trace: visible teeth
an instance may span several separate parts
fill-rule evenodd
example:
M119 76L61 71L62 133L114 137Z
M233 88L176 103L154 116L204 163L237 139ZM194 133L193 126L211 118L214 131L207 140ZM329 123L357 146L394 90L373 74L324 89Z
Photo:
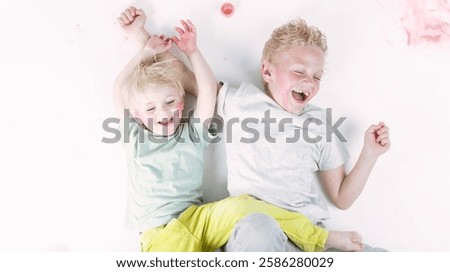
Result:
M310 94L310 93L300 90L295 89L294 91L300 94L302 94L302 93L306 96L308 97Z

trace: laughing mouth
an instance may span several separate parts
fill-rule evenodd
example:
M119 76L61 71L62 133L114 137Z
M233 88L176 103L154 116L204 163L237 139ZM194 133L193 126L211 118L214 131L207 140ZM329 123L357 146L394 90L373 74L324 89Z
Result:
M167 126L173 123L173 117L170 117L172 118L161 120L163 121L160 121L157 123L163 126Z
M310 93L311 92L300 90L295 89L295 90L292 91L292 95L294 99L298 101L303 102L309 97Z

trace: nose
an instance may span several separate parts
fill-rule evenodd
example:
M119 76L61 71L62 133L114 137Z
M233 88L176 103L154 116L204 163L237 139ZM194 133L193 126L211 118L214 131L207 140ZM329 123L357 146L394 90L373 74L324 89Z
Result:
M313 80L309 78L305 78L301 80L300 84L300 88L305 91L312 91L314 88Z
M173 117L174 117L175 113L177 110L176 108L168 106L163 106L165 107L162 107L158 115L158 119L161 120L167 120Z

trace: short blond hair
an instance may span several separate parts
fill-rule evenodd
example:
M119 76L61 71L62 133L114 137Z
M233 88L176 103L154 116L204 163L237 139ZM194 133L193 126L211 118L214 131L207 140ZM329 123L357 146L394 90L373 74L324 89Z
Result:
M195 77L191 70L179 59L170 53L163 53L155 56L154 61L152 62L142 62L137 65L122 87L122 97L125 108L129 108L132 113L135 112L137 99L148 93L151 89L160 86L169 87L177 89L183 98L185 91L185 84L186 80L195 80Z
M274 30L270 38L266 43L263 52L262 61L268 60L266 61L272 62L274 57L281 52L285 52L291 48L297 46L315 46L326 52L327 48L327 44L325 34L320 31L317 27L309 26L303 19L295 19L286 24L279 27Z

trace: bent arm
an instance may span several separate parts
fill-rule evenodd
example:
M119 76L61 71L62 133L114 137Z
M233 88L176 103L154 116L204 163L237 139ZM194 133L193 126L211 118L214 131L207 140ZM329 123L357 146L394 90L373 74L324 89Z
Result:
M344 210L350 208L362 192L367 182L369 176L376 162L377 158L373 157L363 151L355 165L348 175L345 172L344 165L331 170L323 171L319 172L321 182L325 192L332 203L338 208Z
M326 171L320 171L319 173L322 184L326 193L335 206L341 209L348 209L360 195L364 188L371 172L379 156L383 154L389 150L391 144L389 134L389 129L382 121L377 125L372 125L366 130L364 140L364 146L358 159L355 165L347 176L345 172L344 165L335 169Z
M214 75L205 59L201 53L199 49L188 55L189 60L193 69L197 83L198 90L197 99L196 112L198 116L205 126L208 127L214 114L215 105L217 90L217 84Z
M187 57L192 67L197 84L197 90L193 89L191 93L197 96L196 113L204 125L204 126L208 127L214 114L215 103L217 91L217 85L215 77L201 52L197 47L196 34L196 29L190 20L185 21L181 19L182 28L176 26L176 31L179 33L180 37L172 37L173 40L177 46Z

